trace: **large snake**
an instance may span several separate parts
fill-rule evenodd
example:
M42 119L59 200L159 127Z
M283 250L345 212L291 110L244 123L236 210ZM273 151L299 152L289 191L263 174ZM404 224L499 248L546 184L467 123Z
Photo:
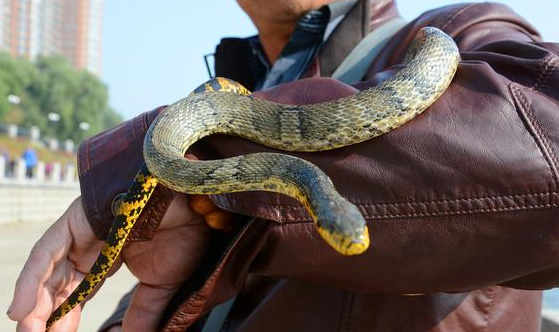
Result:
M211 194L255 190L278 192L294 197L304 205L315 222L319 234L336 250L345 255L361 254L369 247L369 237L366 223L358 208L338 194L327 175L311 163L295 157L276 153L258 153L211 161L195 161L184 158L185 151L195 142L208 135L219 133L239 136L278 149L290 151L319 151L337 148L361 142L391 131L412 119L429 107L448 87L456 71L460 57L457 47L451 38L437 28L423 28L415 38L406 58L407 65L393 76L379 85L351 96L328 102L302 106L280 104L251 97L248 91L237 83L226 79L218 78L203 84L187 97L169 106L154 122L149 129L144 142L144 164L120 205L103 249L90 271L70 296L52 314L47 323L47 328L84 300L104 278L124 246L127 236L158 183L178 191L191 194Z

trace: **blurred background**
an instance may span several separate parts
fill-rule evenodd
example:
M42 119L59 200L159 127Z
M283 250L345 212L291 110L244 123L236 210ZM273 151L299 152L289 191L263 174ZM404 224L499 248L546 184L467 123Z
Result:
M143 112L180 99L209 77L203 55L212 54L221 37L248 36L256 33L253 25L233 0L209 0L202 2L178 0L152 1L54 0L0 0L0 236L0 312L7 309L17 275L33 243L79 193L76 171L76 148L82 140ZM123 270L109 281L86 308L80 331L92 331L113 307L121 294L127 291L134 278ZM547 41L559 41L559 33L555 20L559 5L543 0L526 1L508 0L507 4L533 24ZM403 17L410 21L426 10L463 1L435 0L418 1L402 0L397 2ZM559 318L559 295L552 290L546 294L546 316ZM13 330L15 325L1 315L0 331Z

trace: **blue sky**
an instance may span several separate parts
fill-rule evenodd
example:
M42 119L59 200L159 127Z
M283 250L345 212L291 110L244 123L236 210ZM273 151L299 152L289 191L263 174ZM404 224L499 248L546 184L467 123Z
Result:
M171 103L185 96L198 85L209 78L203 60L203 55L214 51L215 46L223 36L247 36L256 32L247 16L238 8L235 0L217 0L195 1L173 0L158 1L150 0L136 1L110 0L105 2L103 60L103 70L102 79L109 87L111 105L127 119L160 105ZM548 0L514 0L505 2L538 28L545 38L550 41L559 41L559 31L556 20L559 4ZM447 4L464 2L465 1L426 0L420 1L398 0L400 12L406 19L411 20L424 11Z

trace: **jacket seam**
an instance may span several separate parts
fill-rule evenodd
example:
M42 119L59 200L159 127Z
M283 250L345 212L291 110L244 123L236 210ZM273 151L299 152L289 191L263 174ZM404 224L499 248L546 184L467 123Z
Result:
M152 196L153 201L148 204L145 211L145 216L141 215L137 223L138 226L133 228L129 240L130 242L139 241L150 240L153 236L159 225L167 209L170 204L168 195L162 191L160 186Z
M399 203L377 203L359 202L355 202L355 204L363 205L386 206L395 206L413 204L425 204L448 203L467 202L481 200L488 200L492 201L496 199L511 198L528 198L532 197L545 196L550 194L554 194L556 192L543 191L545 192L529 193L524 194L502 195L497 195L477 197L467 198L445 199L425 201L397 202Z
M424 212L416 213L398 214L396 215L388 213L377 215L379 214L370 214L366 212L364 214L370 217L381 218L390 218L413 217L420 217L443 216L463 215L480 213L499 212L504 212L541 209L557 207L559 205L556 203L542 203L544 204L530 205L521 205L508 207L490 208L481 208L466 210L449 211L437 212Z
M89 187L91 187L91 182L89 174L86 173L89 171L89 166L87 160L87 147L89 142L85 142L78 150L77 159L77 163L78 173L80 176L80 182L79 180L80 187L80 191L82 195L82 205L84 206L84 210L89 223L91 226L95 234L97 234L94 223L92 222L95 217L89 214L93 211L88 211L85 205L85 201L84 197L86 192L90 191Z
M130 235L127 240L127 242L134 242L144 240L146 239L142 236L142 230L143 230L148 226L150 218L152 217L153 212L153 208L149 208L146 212L145 218L142 218L141 222L138 226L133 228ZM158 204L158 200L155 200L154 204ZM151 238L150 237L149 234L147 239Z
M141 130L145 133L148 128L149 128L148 123L148 114L150 113L148 113L143 117L142 122L142 129L144 130Z
M542 69L535 82L530 88L533 90L541 92L547 85L552 74L559 66L558 56L551 54L547 58L542 65Z
M420 205L443 203L452 203L467 202L481 200L486 200L493 201L496 199L509 199L518 198L522 199L527 198L533 198L541 196L545 196L559 194L559 191L546 191L542 192L521 194L503 195L497 195L467 198L445 199L425 201L417 201L388 203L372 203L355 201L351 200L352 203L357 205L382 207L386 206L391 207L395 207L405 205L411 205L422 204ZM302 209L300 210L306 209L302 206L294 204L278 204L260 203L258 204L278 208L284 207L287 208ZM253 201L235 200L238 202L254 203ZM520 205L523 206L531 206L529 205Z
M553 152L553 150L541 126L534 115L532 107L529 106L525 96L516 85L510 84L509 85L509 90L514 100L522 120L527 124L526 128L528 132L533 139L547 164L554 182L555 188L559 188L558 161L556 156Z
M451 211L437 212L406 213L396 214L387 213L381 214L370 213L367 211L361 211L366 219L395 219L405 217L435 217L446 216L469 215L483 213L521 211L529 211L556 208L559 204L555 202L552 203L548 203L525 205L519 205L507 207L479 208L475 209ZM313 223L312 219L309 216L308 218L286 218L282 221L290 224L297 223ZM370 207L374 207L377 205L373 203L365 203L363 204L357 204L360 208ZM273 208L281 208L286 206L282 205L260 204L263 206ZM304 207L290 206L293 210L304 210ZM558 192L551 192L548 194L559 198ZM266 219L270 219L269 217L265 217Z
M354 309L355 303L355 292L346 292L346 294L341 310L339 330L341 332L348 332L352 331L352 317Z
M488 201L491 203L495 203L499 200L508 199L515 199L537 198L554 195L559 197L559 192L555 191L545 191L547 192L530 193L526 194L500 195L481 197L466 198L448 199L425 201L399 202L393 203L378 203L358 202L352 201L355 205L366 207L376 207L380 208L385 207L392 207L409 206L413 208L414 205L422 205L443 204L452 203L456 204L461 203L467 203L479 201ZM512 204L515 205L505 208L493 208L493 210L506 210L528 208L540 208L553 207L557 206L557 203L539 204ZM287 208L299 210L304 210L305 208L301 206L292 204L276 204L260 203L260 205L275 208ZM478 211L483 212L490 209L484 208L479 208L475 209L463 209L455 211L451 214L468 213L474 213ZM384 217L391 216L397 217L406 216L411 216L411 214L385 214ZM238 204L243 201L237 200ZM443 213L442 211L435 214ZM302 220L309 220L307 219L299 219ZM451 212L444 212L450 214Z
M100 220L100 211L98 205L97 197L95 187L92 182L91 175L91 158L90 149L91 145L88 140L85 146L85 159L87 174L88 172L87 179L87 189L91 194L88 196L91 197L92 203L92 213L90 223L96 235L102 234L101 228L100 226L100 222L95 222L95 220Z
M457 17L461 15L467 10L477 4L469 4L457 10L442 24L440 29L444 31Z

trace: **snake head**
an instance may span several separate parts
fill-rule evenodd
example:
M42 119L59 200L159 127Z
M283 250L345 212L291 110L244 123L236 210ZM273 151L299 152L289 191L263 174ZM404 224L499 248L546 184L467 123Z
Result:
M363 253L369 246L370 242L368 230L365 219L355 205L341 197L339 199L328 202L328 207L317 207L316 211L317 223L317 228L319 233L329 245L331 245L335 250L344 255L354 255Z

